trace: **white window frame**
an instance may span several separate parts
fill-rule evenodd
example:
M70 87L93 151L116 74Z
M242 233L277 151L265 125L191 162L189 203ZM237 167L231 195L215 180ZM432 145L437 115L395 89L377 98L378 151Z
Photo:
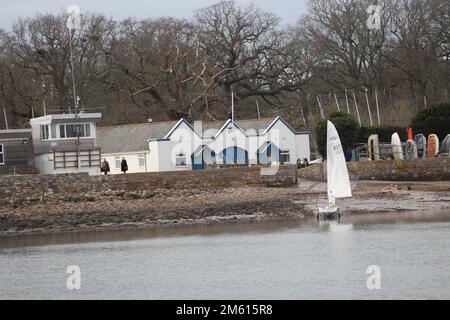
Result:
M115 162L115 168L120 170L121 168L121 158L120 156L116 156L114 160Z
M181 152L177 153L176 158L176 162L175 164L177 168L182 168L187 167L187 161L186 152L185 154L182 150ZM181 160L183 161L179 163L179 160ZM184 158L184 162L183 160Z
M138 154L138 164L140 169L145 169L146 167L146 155L144 154ZM143 164L141 166L141 160L143 160Z
M290 150L280 150L280 160L279 158L280 163L289 163L291 162ZM284 162L282 161L282 157L283 155L287 155L288 157L288 161L284 161Z
M5 159L4 144L0 144L1 151L0 152L1 157L0 161L0 165L4 165L5 163Z
M67 137L67 125L84 125L84 131L86 134L86 128L89 127L89 136L80 136L80 139L90 139L95 138L95 126L91 123L62 123L64 124L59 124L41 125L41 140L43 141L66 140L70 140L77 139L77 137ZM61 137L61 126L64 126L64 137ZM44 128L47 128L47 135L44 134L45 130Z

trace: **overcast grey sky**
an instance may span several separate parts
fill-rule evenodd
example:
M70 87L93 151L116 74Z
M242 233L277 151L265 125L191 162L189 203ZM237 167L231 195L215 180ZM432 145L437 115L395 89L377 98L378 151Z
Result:
M65 12L65 8L70 5L75 4L79 6L83 13L87 11L101 13L116 19L122 19L128 17L135 17L139 18L169 16L188 19L192 17L194 10L216 3L216 0L0 0L0 29L11 30L12 23L19 17L30 17L34 16L38 13L56 13ZM255 3L261 10L273 12L282 18L282 23L295 23L301 14L305 13L307 0L236 0L238 3L243 4Z

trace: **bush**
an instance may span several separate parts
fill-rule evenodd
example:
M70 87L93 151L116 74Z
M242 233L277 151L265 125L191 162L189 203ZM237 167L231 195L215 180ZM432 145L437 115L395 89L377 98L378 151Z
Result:
M325 120L318 122L316 128L318 148L319 153L325 158L326 156L327 120L329 120L334 124L339 134L344 152L350 152L354 144L358 143L358 138L359 126L355 119L351 116L347 114L341 113L333 113Z
M390 143L391 141L392 134L396 132L398 133L402 141L406 141L407 137L407 128L389 126L371 127L359 126L356 120L351 115L340 113L334 113L329 116L328 120L332 121L336 128L340 137L343 149L345 153L350 153L357 143L367 143L370 135L378 133L380 142L385 142ZM326 152L327 120L322 120L316 125L317 140L319 153L325 158Z
M430 134L436 134L441 140L445 138L450 132L450 102L432 105L430 108L419 111L415 116L412 121L410 127L412 127L414 134L423 133L426 137Z
M394 126L378 126L376 127L365 127L361 128L359 138L361 142L367 143L368 139L371 134L378 134L380 143L381 142L391 143L392 135L396 132L399 134L401 141L407 141L407 129L405 128Z

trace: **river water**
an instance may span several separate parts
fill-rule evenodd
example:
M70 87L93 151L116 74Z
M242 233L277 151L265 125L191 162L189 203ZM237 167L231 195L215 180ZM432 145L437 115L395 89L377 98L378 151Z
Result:
M430 299L450 298L450 213L427 213L397 214L345 217L341 223L318 223L314 220L167 228L156 230L128 230L101 232L76 233L0 238L0 299L254 299L391 299L395 298ZM68 290L65 281L70 275L66 272L69 265L77 265L80 269L81 290ZM382 288L369 290L366 280L380 274L376 281ZM366 273L368 266L377 265L380 272L374 275Z

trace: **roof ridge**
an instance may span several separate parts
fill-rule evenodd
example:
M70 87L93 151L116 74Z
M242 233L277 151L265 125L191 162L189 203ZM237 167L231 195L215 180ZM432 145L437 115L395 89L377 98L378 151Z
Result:
M163 124L177 123L177 121L173 120L171 120L169 121L154 122L136 123L118 124L106 125L101 125L97 126L97 129L106 128L118 127L137 126L143 126L145 125L150 126L154 125Z
M137 126L142 126L147 125L149 126L163 124L168 124L173 123L175 124L179 122L179 120L167 120L169 121L149 122L134 123L116 124L99 125L98 124L97 129L108 128L116 127ZM257 119L234 119L235 122L250 121L265 121L269 120L273 121L275 118L271 117L263 117L265 118ZM195 120L191 122L187 122L190 124L200 121L206 124L211 124L220 123L224 124L230 119L225 119L227 120L207 121L199 120Z

